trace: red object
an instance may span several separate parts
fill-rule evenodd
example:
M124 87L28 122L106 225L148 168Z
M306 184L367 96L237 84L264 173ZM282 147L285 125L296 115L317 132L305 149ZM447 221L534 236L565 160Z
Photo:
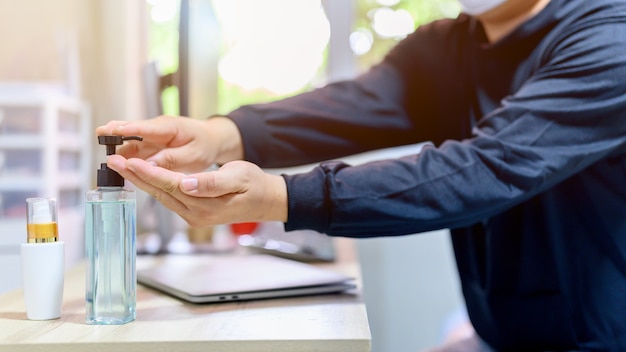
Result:
M241 235L251 234L255 231L258 226L258 222L244 222L242 223L234 223L230 225L231 230L233 234L238 236Z

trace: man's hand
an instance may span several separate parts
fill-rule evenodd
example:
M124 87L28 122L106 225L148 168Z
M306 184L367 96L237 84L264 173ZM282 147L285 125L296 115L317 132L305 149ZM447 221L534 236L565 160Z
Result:
M233 121L224 117L216 117L206 120L197 120L190 118L166 116L159 117L147 120L131 121L112 121L96 129L96 135L119 135L124 136L137 135L143 137L143 142L128 141L118 148L117 153L127 158L140 158L167 169L171 170L191 172L198 172L206 170L214 163L222 164L226 162L243 158L243 148L239 132Z
M219 224L249 221L287 221L287 193L284 179L280 176L267 174L254 164L242 161L236 161L225 164L219 170L188 175L168 170L138 158L127 159L120 155L111 155L107 162L109 167L118 172L121 176L149 194L182 217L192 227L201 227Z

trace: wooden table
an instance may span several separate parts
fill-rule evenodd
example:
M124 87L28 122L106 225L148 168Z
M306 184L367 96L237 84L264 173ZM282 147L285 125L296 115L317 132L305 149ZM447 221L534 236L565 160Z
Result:
M369 351L371 339L365 306L358 289L348 293L255 301L196 305L187 303L138 285L137 318L134 322L119 326L94 326L85 324L85 303L84 264L69 270L66 275L63 311L61 319L46 321L27 321L21 290L0 296L0 352L40 351L79 352L120 351L164 352L177 351L226 351L230 352L247 351L253 352L268 351L276 352L321 351L340 351L344 352ZM323 266L358 277L358 265L355 259L340 251L339 261ZM145 265L151 259L139 257L138 267Z

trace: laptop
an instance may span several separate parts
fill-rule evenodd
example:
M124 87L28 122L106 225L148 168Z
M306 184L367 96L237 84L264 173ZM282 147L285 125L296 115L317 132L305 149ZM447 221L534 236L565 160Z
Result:
M205 255L173 255L163 256L157 264L137 270L137 281L141 284L191 303L213 303L289 297L343 292L356 287L353 278L330 270L317 267L309 264L265 254L233 255Z

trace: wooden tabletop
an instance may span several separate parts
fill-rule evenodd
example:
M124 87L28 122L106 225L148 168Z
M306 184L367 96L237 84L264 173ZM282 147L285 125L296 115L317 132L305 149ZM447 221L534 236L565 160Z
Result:
M358 289L347 293L241 302L196 305L187 303L138 285L137 296L137 319L131 323L115 326L97 326L85 324L85 294L84 265L80 265L66 272L63 310L61 319L46 321L31 321L26 319L22 292L18 290L0 296L0 352L40 351L71 352L130 351L134 352L207 351L295 352L302 351L370 351L371 338L365 306ZM351 275L358 275L358 264L343 253L337 263L322 266ZM138 267L145 265L150 259L139 257Z

